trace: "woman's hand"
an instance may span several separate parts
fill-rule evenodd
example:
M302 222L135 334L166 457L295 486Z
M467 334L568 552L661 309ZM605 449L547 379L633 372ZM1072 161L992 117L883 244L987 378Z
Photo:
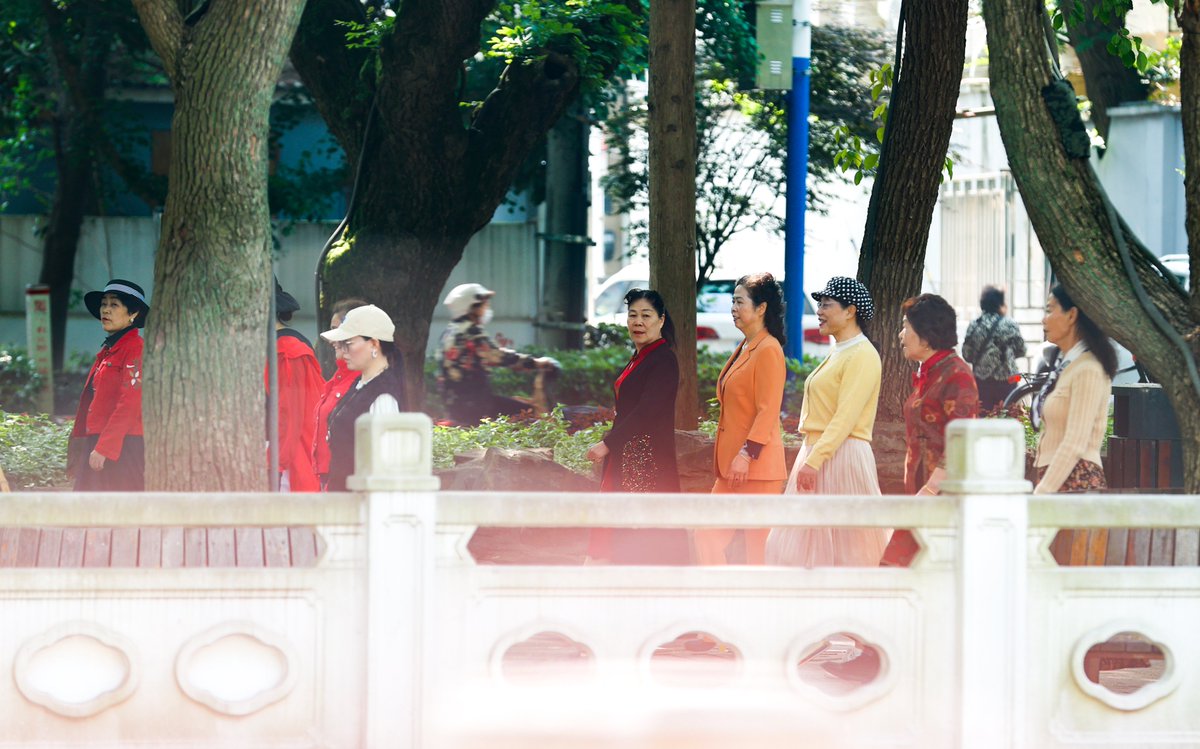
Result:
M105 456L94 450L90 453L89 460L89 466L94 471L101 471L104 467L106 460Z
M590 460L594 462L602 460L609 455L610 450L606 444L602 440L589 448L585 456Z
M818 471L807 463L802 465L797 477L797 490L804 492L814 492Z
M931 473L926 483L917 493L919 495L938 495L940 492L940 486L946 476L946 472L944 468L940 467L936 467Z
M729 479L732 485L737 486L744 482L748 479L748 474L750 466L750 458L744 454L739 452L731 462L729 472Z

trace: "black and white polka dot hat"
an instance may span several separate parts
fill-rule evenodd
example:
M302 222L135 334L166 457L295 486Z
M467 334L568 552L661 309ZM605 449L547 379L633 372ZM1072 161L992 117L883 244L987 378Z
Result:
M869 291L865 285L853 278L839 276L830 279L823 290L811 294L812 298L818 302L825 297L833 298L845 305L852 304L856 306L858 316L865 321L873 317L873 302Z

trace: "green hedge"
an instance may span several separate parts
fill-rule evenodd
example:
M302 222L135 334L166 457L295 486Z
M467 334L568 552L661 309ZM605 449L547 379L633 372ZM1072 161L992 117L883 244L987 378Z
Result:
M569 405L593 405L613 408L613 383L632 355L628 348L616 346L592 349L564 351L529 348L523 352L539 356L550 356L562 363L563 371L555 386L555 396L558 402ZM700 403L705 404L715 398L717 378L728 357L728 353L714 352L702 348L698 354L698 384ZM786 414L799 415L804 380L820 361L806 356L803 362L792 359L788 360L789 377L783 407ZM493 370L491 381L494 391L501 395L528 397L532 387L532 374L505 369ZM425 367L427 400L430 412L437 414L443 413L437 382L437 361L428 359Z
M590 475L592 463L584 457L587 449L600 440L611 425L607 422L575 429L563 416L561 409L556 408L552 414L544 418L527 421L511 421L504 417L491 421L485 421L477 427L469 428L435 426L433 436L433 459L435 468L448 468L454 465L453 456L478 448L498 447L503 448L552 448L555 461L581 474Z
M51 486L63 486L69 483L66 472L67 447L72 426L71 422L59 423L44 415L29 415L0 412L0 464L11 487L28 489Z
M17 348L0 348L0 409L14 413L28 412L35 409L38 395L42 387L42 376L37 370L33 361L24 350Z

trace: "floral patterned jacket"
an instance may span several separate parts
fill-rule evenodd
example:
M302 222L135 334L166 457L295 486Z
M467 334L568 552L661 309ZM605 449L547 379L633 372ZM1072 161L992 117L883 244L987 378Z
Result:
M524 354L496 345L483 330L482 326L465 317L450 322L438 345L439 383L447 411L454 414L465 408L469 411L471 404L487 402L492 395L489 370L498 367L528 370L536 369L535 357Z
M923 486L935 468L945 467L945 431L948 423L956 419L977 417L979 408L978 390L970 366L952 351L937 353L921 366L924 370L914 377L915 386L904 407L906 430L905 484L907 493L914 494Z

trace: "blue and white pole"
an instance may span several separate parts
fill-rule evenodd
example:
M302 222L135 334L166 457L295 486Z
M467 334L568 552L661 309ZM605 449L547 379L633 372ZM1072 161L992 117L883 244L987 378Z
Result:
M788 124L785 235L785 280L788 287L786 320L788 336L787 357L801 358L803 345L804 275L806 186L809 140L810 83L811 25L811 0L793 0L793 30L792 87L788 101Z

